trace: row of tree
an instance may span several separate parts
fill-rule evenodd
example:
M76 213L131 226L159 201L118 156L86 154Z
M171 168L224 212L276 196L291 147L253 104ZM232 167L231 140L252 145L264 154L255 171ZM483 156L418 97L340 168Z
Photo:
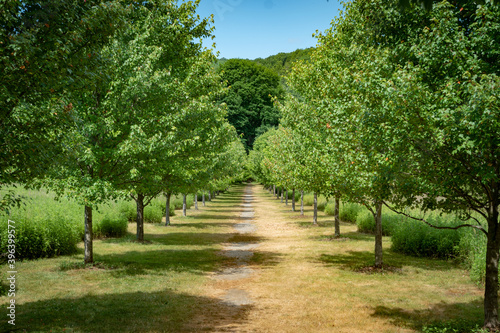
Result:
M246 152L233 126L228 123L226 107L220 102L229 91L214 66L216 60L211 50L202 47L201 40L212 36L211 19L201 19L195 14L199 1L180 3L168 0L111 2L89 0L84 2L64 1L41 3L37 1L8 1L3 9L1 45L2 76L0 94L2 113L0 128L1 171L0 182L2 186L17 183L50 187L61 195L72 197L84 206L85 226L85 264L93 261L92 238L92 212L98 205L120 197L131 196L137 204L137 241L144 241L143 219L144 207L163 192L167 198L166 214L168 223L168 200L172 194L223 189L236 179L241 178ZM21 199L7 192L3 197L3 207L9 207Z
M250 159L255 176L264 183L302 189L334 197L338 203L339 198L363 204L371 211L376 222L375 266L383 266L381 213L384 207L427 223L423 216L410 216L407 208L419 208L423 211L436 210L455 213L466 222L455 228L470 227L482 231L487 238L485 297L485 328L500 329L498 314L498 264L500 256L500 58L500 7L487 1L482 3L460 0L435 2L429 12L413 6L401 9L398 1L369 0L348 2L343 13L326 32L317 35L319 42L309 61L295 65L288 79L288 84L292 91L283 102L277 103L282 115L281 127L258 139Z

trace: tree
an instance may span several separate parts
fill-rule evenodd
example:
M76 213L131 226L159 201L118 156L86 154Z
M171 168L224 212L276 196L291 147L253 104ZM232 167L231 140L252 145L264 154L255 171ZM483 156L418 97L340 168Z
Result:
M228 108L228 120L236 129L238 134L243 135L243 139L247 150L251 148L256 137L265 132L268 128L277 126L279 123L279 114L273 104L272 97L281 97L282 93L279 76L274 72L261 65L255 63L249 60L234 59L230 59L218 68L222 77L227 82L230 87L228 94L221 101L227 104Z
M137 241L143 241L143 211L150 201L167 188L165 182L173 165L182 168L175 173L184 176L189 174L199 156L195 156L196 151L201 151L205 155L215 150L210 141L214 133L218 133L225 123L225 113L220 106L216 106L214 102L223 89L220 78L212 71L212 65L215 59L210 50L202 51L201 43L193 40L210 36L211 32L207 19L201 20L195 16L197 3L184 3L178 6L173 2L164 2L150 3L153 7L144 14L141 20L136 20L129 34L124 37L117 48L124 74L117 78L113 88L121 97L114 100L119 103L114 107L130 107L136 111L132 115L134 123L129 139L123 144L121 151L132 167L128 182L124 183L123 189L129 191L137 206ZM175 39L175 48L171 45Z
M486 273L484 310L485 316L484 327L495 330L500 328L498 317L498 260L500 256L499 199L500 178L498 133L500 129L497 117L499 110L498 93L500 68L498 60L500 7L487 2L479 6L477 2L461 1L435 3L430 12L419 11L413 7L400 11L396 2L360 1L348 4L344 20L338 21L333 30L320 37L321 44L332 50L331 61L342 63L342 59L334 57L338 44L342 45L353 54L357 47L365 50L364 59L358 59L344 72L340 70L334 73L346 73L354 79L353 99L364 101L359 107L370 106L359 114L369 136L362 134L380 153L385 146L386 160L379 161L388 169L389 200L385 205L403 214L405 206L419 207L425 211L434 209L459 213L464 220L471 219L476 222L463 224L454 228L472 227L483 231L487 237ZM370 99L383 107L371 107ZM385 62L376 61L385 57ZM333 100L328 94L326 100Z
M0 12L0 156L0 184L4 185L28 181L44 175L48 165L56 161L61 152L61 136L67 129L68 114L73 106L67 95L68 90L87 90L90 84L101 69L101 61L97 55L102 47L108 44L110 37L123 26L126 10L119 1L90 0L85 2L65 0L57 1L26 1L4 0ZM2 201L2 206L7 207L14 202L11 195L6 195Z
M54 169L53 175L55 179L53 183L58 190L76 198L85 206L85 224L86 228L85 245L85 263L92 262L92 208L111 198L132 194L136 198L138 209L138 239L142 241L142 214L144 206L162 189L163 174L161 169L171 154L179 151L190 142L197 141L196 136L183 140L189 135L183 131L179 135L176 131L176 125L183 129L182 124L196 125L192 117L207 110L198 106L206 103L192 93L195 89L191 78L196 76L201 85L207 83L197 70L208 66L196 66L211 58L207 53L199 59L201 45L192 43L192 38L205 36L209 31L206 18L200 22L194 15L196 4L186 3L178 6L172 1L158 1L138 6L131 12L127 29L115 38L113 44L103 49L99 56L103 64L101 68L103 75L95 78L90 93L76 92L72 94L75 106L71 115L74 123L64 142L66 160L64 164ZM165 44L175 40L176 47L169 47ZM166 102L170 108L165 110Z

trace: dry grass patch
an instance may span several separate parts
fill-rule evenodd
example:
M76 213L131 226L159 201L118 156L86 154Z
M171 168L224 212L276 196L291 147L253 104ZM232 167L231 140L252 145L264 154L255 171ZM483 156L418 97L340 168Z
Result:
M452 262L408 257L390 251L390 237L384 237L384 269L376 274L369 268L374 262L374 236L357 233L355 225L343 223L341 227L342 239L333 239L333 219L320 213L318 226L313 226L309 206L304 217L291 212L291 206L286 207L262 189L254 187L255 199L254 206L256 212L257 236L263 239L256 253L263 251L276 254L279 259L259 269L257 277L248 283L248 288L257 300L245 329L258 332L418 332L425 326L437 322L461 319L473 325L482 321L482 291L471 283L466 272ZM256 267L262 262L256 261Z

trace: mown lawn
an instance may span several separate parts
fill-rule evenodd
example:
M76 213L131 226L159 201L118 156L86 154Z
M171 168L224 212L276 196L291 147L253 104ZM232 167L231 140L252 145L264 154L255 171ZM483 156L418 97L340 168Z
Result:
M238 215L230 208L240 200L240 192L236 190L217 200L217 205L228 209L208 209L215 201L207 203L204 211L200 202L200 211L191 210L188 217L174 216L170 228L157 224L145 224L146 245L134 242L135 223L129 224L129 235L124 238L98 240L94 241L94 258L97 263L94 267L82 269L83 255L83 244L79 244L79 254L70 256L21 262L17 263L16 331L43 332L152 332L159 331L174 332L181 331L195 313L218 301L203 295L203 289L207 281L206 274L217 269L224 261L217 255L222 243L231 237L230 228L233 217ZM0 299L1 307L5 309L10 298L3 295ZM13 328L2 319L0 331L7 331ZM7 273L7 266L3 264L0 269L4 277Z
M16 331L41 332L227 332L409 332L445 332L442 328L454 328L446 332L468 332L482 321L482 290L471 282L467 272L454 261L414 258L390 251L391 237L384 237L384 262L390 267L382 272L371 272L368 268L373 262L374 239L372 235L357 233L355 224L341 223L342 239L333 239L333 217L320 213L318 226L312 226L312 208L307 206L304 218L274 199L259 186L253 185L255 222L258 227L256 234L237 235L231 225L238 223L244 186L237 186L198 210L190 210L187 217L173 216L171 227L147 223L145 230L147 244L134 243L135 224L129 224L129 234L126 238L98 240L94 243L96 266L82 270L82 243L76 255L22 262L17 264ZM231 263L219 253L225 242L250 242L259 244L249 265L255 272L251 278L232 282L217 282L209 276ZM255 302L251 305L235 308L219 300L226 287L246 290ZM0 306L5 309L10 298L1 296ZM12 327L2 320L0 331L9 331ZM9 269L3 264L0 269L4 277Z

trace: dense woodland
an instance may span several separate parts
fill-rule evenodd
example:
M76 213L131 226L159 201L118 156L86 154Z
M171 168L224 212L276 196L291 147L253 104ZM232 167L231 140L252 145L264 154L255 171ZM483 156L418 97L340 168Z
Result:
M108 217L103 217L97 229L93 219L108 203L123 200L135 203L135 211L126 213L125 222L135 218L137 242L144 242L145 206L157 205L163 211L157 219L168 225L172 201L183 200L184 214L188 198L197 205L199 197L211 197L232 184L250 179L260 182L274 195L295 201L310 193L316 211L320 197L335 218L334 236L340 237L340 203L363 207L369 231L375 234L374 268L384 269L382 242L384 235L394 235L393 249L414 255L449 258L462 256L463 261L483 272L477 283L484 286L484 328L494 330L500 328L498 311L500 236L500 6L489 1L426 1L427 11L413 3L402 6L398 0L349 1L327 31L317 33L318 47L253 60L216 58L212 50L203 48L200 41L214 33L211 18L196 18L197 2L151 1L144 3L100 0L47 2L6 0L0 10L1 23L0 36L0 178L2 226L26 204L25 191L43 189L80 207L82 229L69 232L63 219L34 227L28 223L18 230L19 248L27 259L73 253L77 247L61 245L85 240L84 263L93 263L93 233L115 230ZM418 244L401 238L422 226L439 233L436 250L430 250L429 235ZM0 233L2 252L7 250L9 237L5 226ZM469 240L470 247L460 253L452 252L464 244L463 239Z

